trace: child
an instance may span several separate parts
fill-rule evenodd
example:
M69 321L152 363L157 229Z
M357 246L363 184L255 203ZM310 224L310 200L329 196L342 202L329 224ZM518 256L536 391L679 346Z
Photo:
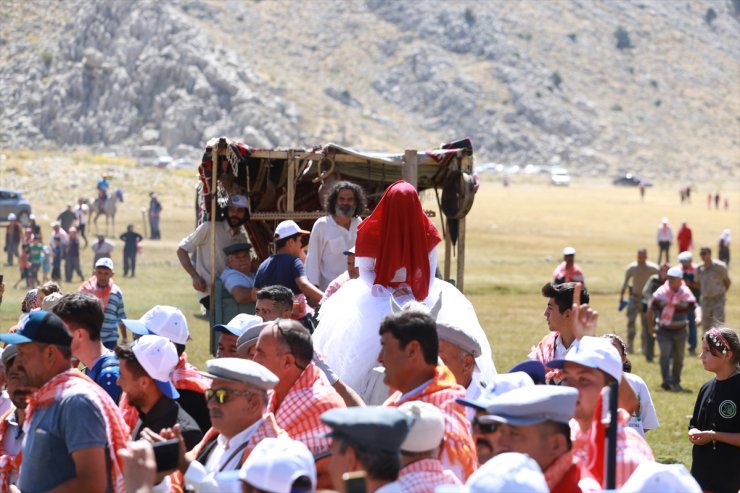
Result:
M740 406L740 338L734 330L727 328L712 328L707 331L702 340L701 363L705 370L713 373L717 376L703 385L698 394L693 414L689 426L688 439L693 444L691 472L704 491L721 492L737 492L740 488Z
M631 363L626 355L626 346L623 340L617 334L606 334L601 337L608 338L620 354L623 365L623 375L630 385L637 397L638 405L637 409L633 412L627 425L634 429L644 438L647 431L659 427L659 423L653 402L648 387L642 378L635 374L631 373Z

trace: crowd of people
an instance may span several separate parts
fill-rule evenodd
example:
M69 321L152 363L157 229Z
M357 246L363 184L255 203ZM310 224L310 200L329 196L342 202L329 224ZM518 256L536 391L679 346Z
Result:
M702 264L694 266L684 250L675 267L653 265L642 248L627 269L620 295L620 309L627 308L627 341L614 334L598 335L598 314L591 306L584 272L575 262L576 249L565 247L562 262L541 288L548 332L509 372L497 374L490 345L470 302L453 285L437 277L436 248L442 237L423 211L415 188L400 180L389 187L368 216L363 190L350 182L337 183L327 197L326 214L309 232L290 219L279 223L274 230L275 253L255 266L246 230L248 202L246 196L232 195L218 224L205 221L180 242L176 254L206 312L213 309L212 282L218 277L228 293L251 310L211 326L216 352L201 371L188 362L189 326L181 309L157 304L138 319L128 318L110 252L96 251L93 275L76 290L63 294L54 282L29 289L16 327L0 336L6 393L0 397L0 490L16 492L69 491L114 492L186 491L307 492L326 490L345 492L456 492L693 491L736 492L740 487L740 339L736 331L724 326L724 294L731 285L725 263L712 259L710 247L701 247ZM691 473L681 465L658 465L644 436L660 424L646 383L631 371L638 313L642 323L639 351L650 361L657 339L664 390L681 391L680 376L691 320L703 367L715 377L701 388L685 437L693 446ZM134 275L135 263L124 251L125 274ZM615 400L617 413L606 413Z

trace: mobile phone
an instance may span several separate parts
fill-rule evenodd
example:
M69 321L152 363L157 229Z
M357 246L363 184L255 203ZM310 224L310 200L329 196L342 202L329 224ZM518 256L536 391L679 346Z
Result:
M366 493L366 471L356 471L354 472L348 472L343 474L342 478L344 482L345 486L345 493Z
M178 468L179 456L179 449L180 445L178 439L173 439L160 442L155 442L153 445L155 460L157 467L157 472L165 472L175 470Z

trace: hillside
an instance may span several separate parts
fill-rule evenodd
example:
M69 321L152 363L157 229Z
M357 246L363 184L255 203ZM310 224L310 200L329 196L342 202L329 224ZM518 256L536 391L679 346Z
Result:
M478 162L492 161L510 164L563 164L577 174L604 174L623 170L640 171L649 177L700 181L713 176L740 176L740 0L612 0L493 1L291 0L250 1L4 0L0 15L0 148L88 146L125 152L142 143L161 143L174 153L196 159L205 139L224 134L258 147L307 146L330 142L370 149L395 150L429 147L467 134L475 141Z

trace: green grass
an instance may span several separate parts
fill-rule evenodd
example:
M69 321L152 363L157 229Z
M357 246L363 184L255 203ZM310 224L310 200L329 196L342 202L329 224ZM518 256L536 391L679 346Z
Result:
M694 230L695 247L706 244L716 250L717 237L724 228L738 229L740 193L736 186L730 192L731 211L707 211L704 199L707 193L729 188L718 183L700 185L691 205L681 206L678 197L679 182L648 189L645 202L641 204L637 190L612 187L606 178L584 183L577 179L569 188L550 188L541 177L515 179L508 189L493 181L484 181L467 221L467 236L465 288L490 339L498 371L504 371L525 358L529 350L548 330L543 315L545 303L538 290L549 278L565 245L574 246L578 251L576 259L584 271L594 307L600 311L598 333L615 332L626 337L626 317L616 309L624 270L640 246L648 248L650 260L656 260L655 231L661 216L668 216L676 229L685 218ZM157 190L163 204L162 241L145 241L135 280L118 276L116 280L123 289L128 315L135 319L156 303L179 306L188 318L193 340L187 349L192 362L200 366L207 358L208 325L199 315L198 304L187 275L180 268L175 253L179 241L193 228L193 188L197 182L193 172L135 168L128 163L115 172L119 173L112 186L126 188L126 202L119 207L118 234L128 222L142 230L142 209L148 205L148 191ZM682 394L660 391L658 363L648 364L638 354L632 358L635 373L643 377L651 389L662 427L647 434L657 459L664 462L678 461L690 466L690 447L685 435L698 388L711 377L694 358L685 360L683 385L693 392ZM74 163L65 155L65 166L78 171L66 181L53 184L53 191L28 194L47 234L48 224L82 188L92 195L99 172L113 168L114 163L103 158L78 155ZM3 267L7 289L0 312L0 325L4 330L16 322L23 290L12 290L18 271ZM26 190L33 189L33 177L13 173L25 159L38 159L39 155L13 153L6 162L0 161L0 170ZM730 326L740 327L740 287L733 286L728 297L727 315ZM82 266L91 266L92 255L88 248L83 254ZM431 194L425 201L425 208L436 209ZM732 262L731 275L738 270L737 254ZM120 246L113 256L118 265L121 261ZM78 283L63 286L65 292L77 288Z

